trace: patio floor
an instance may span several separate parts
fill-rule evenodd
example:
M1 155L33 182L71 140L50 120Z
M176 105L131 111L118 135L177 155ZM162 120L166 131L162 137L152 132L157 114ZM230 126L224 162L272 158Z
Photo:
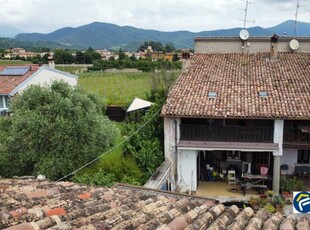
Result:
M246 196L244 196L241 190L239 185L230 185L229 186L227 182L199 182L198 189L197 187L196 195L201 196L208 197L219 200L220 201L243 200L247 200L251 197L254 197L259 196L258 192L254 190L247 190L246 192Z

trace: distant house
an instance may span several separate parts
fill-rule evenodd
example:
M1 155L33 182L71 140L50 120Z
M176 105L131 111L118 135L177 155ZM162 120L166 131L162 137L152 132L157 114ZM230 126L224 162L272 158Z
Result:
M9 107L10 102L10 98L14 96L15 94L20 93L24 90L29 86L35 84L43 85L48 84L56 80L62 80L66 82L72 86L76 86L77 82L77 76L61 71L55 69L47 66L31 65L25 65L21 66L0 66L0 112L7 111Z
M232 168L236 171L237 177L242 177L244 163L250 164L250 173L259 175L261 167L267 167L273 190L279 193L280 177L280 168L285 169L287 174L301 173L310 175L310 45L309 38L298 38L299 43L291 42L292 38L279 38L279 41L272 41L268 38L253 38L243 41L239 38L209 37L195 38L195 54L189 59L185 69L172 88L162 110L162 115L164 119L165 141L165 159L173 164L170 181L175 185L175 189L196 191L202 178L206 176L206 167L223 174Z
M96 50L95 52L99 53L101 56L103 60L109 60L113 55L114 54L110 51L106 49L102 50Z
M5 55L4 53L4 58L9 59L13 59L18 57L28 59L26 58L30 58L38 56L38 55L42 56L45 54L41 55L40 53L32 52L26 52L26 50L22 48L13 48L11 49L7 49Z
M11 53L24 53L27 51L23 48L10 48L12 49L7 49L6 52Z

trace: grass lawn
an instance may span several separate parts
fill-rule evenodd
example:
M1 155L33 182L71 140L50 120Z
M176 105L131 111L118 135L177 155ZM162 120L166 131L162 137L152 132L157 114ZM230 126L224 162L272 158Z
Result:
M153 73L146 73L142 72L134 73L129 72L119 73L92 72L91 72L87 73L81 73L79 76L78 84L81 88L87 92L91 92L96 93L105 97L107 101L108 105L129 105L136 96L142 99L146 99L146 93L150 92L151 86L151 77Z
M14 60L0 60L0 66L9 65L19 65L32 64L32 62L30 61Z
M59 70L72 73L73 72L75 72L80 70L85 69L85 67L79 66L57 66L56 64L55 68Z

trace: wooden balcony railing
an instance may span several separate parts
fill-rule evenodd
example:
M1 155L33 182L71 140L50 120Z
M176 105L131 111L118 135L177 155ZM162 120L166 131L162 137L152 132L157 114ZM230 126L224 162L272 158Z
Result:
M203 141L214 141L237 142L246 142L269 143L273 143L273 127L239 127L227 126L217 127L213 126L213 127L205 125L186 125L182 124L180 127L180 140Z
M303 132L301 129L297 128L286 128L284 129L283 142L285 144L306 144L310 145L310 133L308 132Z

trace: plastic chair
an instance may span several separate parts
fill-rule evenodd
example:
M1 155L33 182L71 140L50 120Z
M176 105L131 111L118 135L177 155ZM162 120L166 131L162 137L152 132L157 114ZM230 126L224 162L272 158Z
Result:
M263 175L267 175L269 169L266 167L260 167L260 174Z
M286 164L284 164L280 166L280 172L282 173L279 173L285 177L287 173L287 172L289 169L288 165Z
M228 184L231 185L235 185L237 184L236 179L236 177L235 170L228 170L227 178L228 180Z

